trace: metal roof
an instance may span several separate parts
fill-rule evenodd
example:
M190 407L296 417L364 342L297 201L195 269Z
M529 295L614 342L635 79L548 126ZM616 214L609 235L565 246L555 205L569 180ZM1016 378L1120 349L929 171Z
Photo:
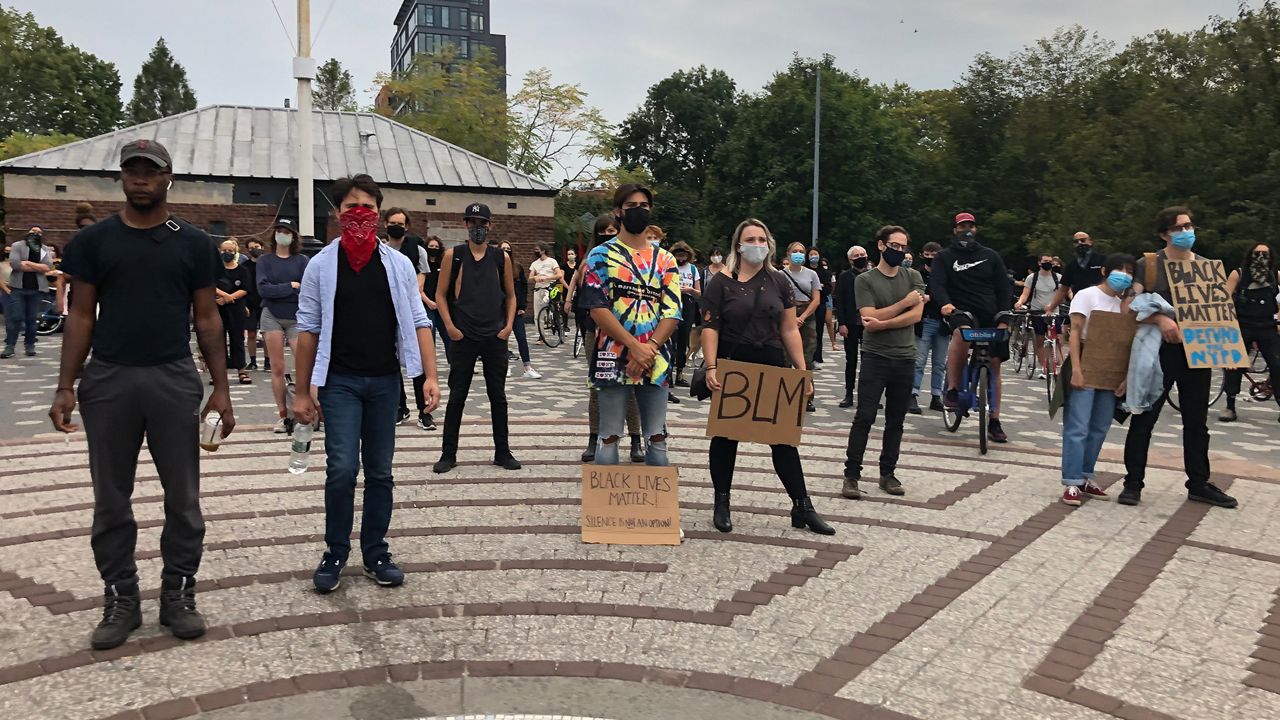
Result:
M298 109L213 105L0 162L0 171L19 170L107 173L118 172L120 147L136 139L150 139L164 144L172 156L175 175L184 176L271 179L294 179ZM313 168L315 181L323 182L358 173L368 173L379 184L555 194L559 188L383 116L365 112L313 111Z

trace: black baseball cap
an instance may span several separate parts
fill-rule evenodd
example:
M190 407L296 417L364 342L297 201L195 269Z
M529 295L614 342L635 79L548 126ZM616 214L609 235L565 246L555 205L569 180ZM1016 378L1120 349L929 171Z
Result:
M491 220L491 213L490 209L486 204L480 203L473 203L468 205L464 213L464 219L482 219L487 221Z
M172 162L169 152L161 143L151 140L139 139L122 146L120 162L121 166L131 159L141 157L151 161L161 168L172 168Z
M288 218L278 218L272 228L285 228L297 234L297 228L292 220Z

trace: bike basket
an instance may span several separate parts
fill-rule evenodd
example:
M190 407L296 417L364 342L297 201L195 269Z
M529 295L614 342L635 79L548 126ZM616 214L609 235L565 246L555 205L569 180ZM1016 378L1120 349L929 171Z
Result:
M961 328L961 337L966 342L1001 342L1007 339L1009 331L1003 328Z

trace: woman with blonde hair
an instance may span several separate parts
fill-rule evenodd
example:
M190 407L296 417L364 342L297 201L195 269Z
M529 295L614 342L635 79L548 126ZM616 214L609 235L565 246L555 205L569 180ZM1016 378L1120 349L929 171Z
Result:
M702 298L703 326L702 337L707 386L715 391L721 387L716 371L719 358L780 367L792 366L803 371L808 368L794 308L795 304L791 284L771 263L777 245L763 222L748 218L735 229L724 270L708 279ZM792 501L791 524L826 536L836 531L817 514L808 495L798 448L790 445L770 445L774 469ZM710 472L715 491L712 523L721 532L731 532L730 495L739 441L714 436L710 443ZM812 398L813 386L811 380L806 383L806 394Z

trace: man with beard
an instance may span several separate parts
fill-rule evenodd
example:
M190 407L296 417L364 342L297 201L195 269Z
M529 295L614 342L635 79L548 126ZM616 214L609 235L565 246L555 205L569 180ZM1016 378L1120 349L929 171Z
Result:
M70 417L77 401L74 385L80 376L79 399L86 432L95 503L91 543L105 590L103 619L92 635L91 646L100 650L120 646L142 622L135 553L137 530L131 504L140 447L145 438L164 492L165 521L160 544L162 564L159 619L177 638L192 639L205 634L205 621L196 609L195 588L205 528L199 503L199 408L204 389L190 352L189 318L193 317L199 346L215 385L202 415L217 414L224 439L235 426L228 386L224 333L213 291L220 257L206 233L169 215L166 192L172 185L172 160L160 143L137 139L121 150L121 183L128 202L119 213L80 231L68 246L64 268L75 286L64 336L57 389L50 416L56 429L68 433L76 431ZM91 347L93 359L84 365Z
M1005 265L999 253L980 244L976 237L976 219L971 213L962 212L956 215L953 225L954 239L950 247L938 254L934 261L929 294L940 306L941 315L948 319L952 334L948 355L946 389L943 400L944 406L951 409L959 409L959 384L964 375L970 347L961 337L960 328L977 323L976 327L987 328L996 327L995 316L1011 307L1011 293ZM1003 443L1008 441L999 419L1002 388L1000 364L1009 357L1008 341L991 346L992 375L995 380L995 390L987 431L992 442Z
M863 335L863 327L854 289L856 277L869 269L868 253L866 249L855 244L846 254L851 267L842 273L837 280L834 306L839 335L843 338L846 358L845 379L845 395L839 404L839 408L848 408L853 406L861 339Z
M1076 293L1099 284L1103 279L1104 254L1094 252L1092 239L1087 232L1076 232L1073 238L1077 258L1061 270L1060 284L1050 302L1045 305L1044 312L1046 316L1052 316L1063 302L1069 301Z

